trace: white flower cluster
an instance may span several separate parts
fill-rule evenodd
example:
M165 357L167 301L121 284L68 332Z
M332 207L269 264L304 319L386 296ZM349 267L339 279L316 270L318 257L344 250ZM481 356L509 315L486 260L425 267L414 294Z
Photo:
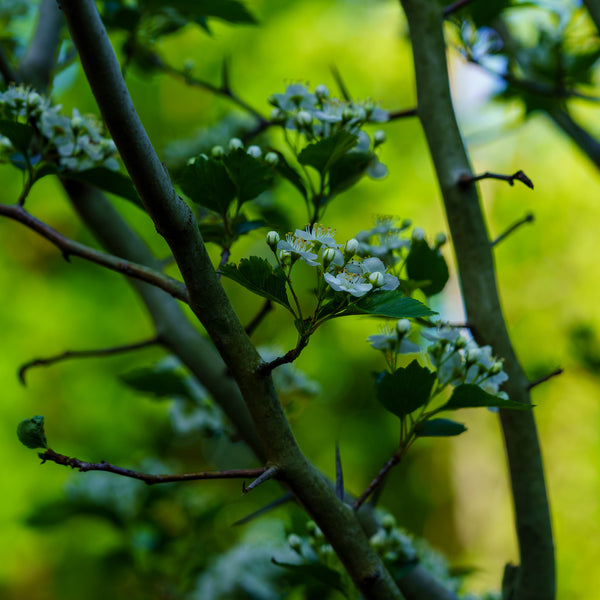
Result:
M325 281L333 290L346 292L357 298L363 296L373 290L395 290L399 285L398 278L386 272L386 267L381 260L375 257L361 258L356 256L358 242L354 238L343 244L337 244L334 238L335 231L319 225L312 225L303 230L298 229L292 234L287 234L285 240L280 240L277 232L270 232L267 236L267 243L278 252L279 259L284 260L289 257L293 261L300 259L309 265L321 268Z
M304 84L290 84L284 94L273 94L268 100L273 106L271 119L289 129L295 129L305 134L310 141L331 136L340 130L344 130L358 137L358 142L352 151L365 153L374 149L385 141L385 132L378 130L373 135L373 143L367 133L361 129L367 123L386 122L390 115L370 100L362 101L346 101L330 97L328 88L322 84L318 85L312 94ZM374 156L367 170L367 174L374 179L383 178L387 173L387 168Z
M381 333L372 335L367 338L368 343L375 349L382 351L385 354L405 354L418 353L422 351L422 347L407 339L407 335L410 331L411 325L409 319L401 319L396 322L395 328L393 330L388 326L384 326Z
M392 266L398 262L400 258L400 252L404 249L409 249L411 244L410 238L401 236L411 225L411 220L404 220L400 224L396 224L396 218L388 216L377 217L374 227L368 230L360 231L355 238L359 241L358 255L367 255L379 257L386 265Z
M423 337L433 342L427 349L428 354L433 365L436 369L438 379L442 385L449 384L453 386L464 384L472 384L477 385L488 393L508 400L507 393L499 391L499 386L508 379L508 375L503 371L503 363L494 357L490 346L479 347L474 340L468 340L461 334L459 329L439 324L435 330L422 331Z
M268 165L274 166L278 164L279 160L279 156L274 152L266 152L263 157L263 150L257 145L251 145L246 148L246 153L254 158L258 159L262 158ZM220 145L216 145L212 147L211 152L212 157L219 158L232 151L239 149L244 149L244 145L241 139L234 137L229 140L227 150Z
M0 118L31 126L40 135L39 144L35 149L36 157L29 157L32 163L42 160L56 163L62 171L83 171L97 167L104 167L116 171L119 167L116 159L117 149L112 139L103 136L101 124L91 117L83 117L77 109L73 109L71 118L60 114L61 105L53 106L50 101L28 87L11 85L5 92L0 93ZM0 136L0 161L9 159L17 151L8 137Z

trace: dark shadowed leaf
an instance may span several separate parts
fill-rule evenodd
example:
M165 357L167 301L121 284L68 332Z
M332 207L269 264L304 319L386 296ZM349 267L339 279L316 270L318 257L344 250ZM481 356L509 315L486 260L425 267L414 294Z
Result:
M469 384L464 384L455 388L450 400L443 406L444 410L454 410L462 408L482 407L505 408L510 409L527 410L532 408L532 405L504 399L497 397L486 392L477 385Z
M362 298L355 304L349 306L343 315L351 315L368 314L398 319L403 318L413 318L430 316L437 313L417 300L406 296L397 290L385 290L375 292Z
M104 167L98 167L79 172L60 173L61 177L67 178L87 183L101 190L118 196L128 200L140 208L145 210L140 198L130 178L126 175L118 171L113 171Z
M30 419L26 419L20 422L17 428L17 435L21 443L27 447L32 449L39 448L48 448L47 442L44 430L44 416L37 415Z
M428 282L419 286L425 294L429 296L439 293L444 287L449 277L448 267L444 258L439 249L430 248L425 240L417 242L413 241L411 249L406 261L407 273L412 280L419 281L425 281Z
M417 428L415 432L418 437L446 437L459 435L468 429L463 424L448 419L440 418L432 419L427 421Z
M241 260L238 266L230 264L223 266L220 270L223 275L235 281L249 290L261 296L271 300L289 308L290 306L286 291L286 280L285 275L280 268L273 268L267 260L256 256L252 256Z
M275 170L292 184L301 194L306 199L307 194L302 177L300 175L294 168L289 165L282 153L275 151L279 158L277 165L275 166Z
M215 159L199 156L195 161L187 165L181 173L178 182L182 190L191 200L224 216L236 196L236 187L228 174L227 170L223 164Z
M323 174L345 155L350 150L356 145L358 138L344 130L340 130L336 134L309 145L299 154L298 159L301 164L312 166L318 171Z
M374 154L370 152L349 152L341 157L331 168L329 176L330 196L336 195L346 190L358 182L365 174L369 165L373 160Z
M251 24L255 24L256 20L243 3L238 0L170 0L166 3L159 0L146 0L145 4L152 9L155 10L162 8L166 5L171 8L173 8L189 18L194 19L202 17L211 17L220 19L230 23Z
M436 378L436 374L421 366L415 360L406 367L398 369L392 374L386 372L377 380L377 398L387 410L402 418L424 405L428 401L432 386Z
M345 591L340 573L321 563L308 563L296 564L278 561L274 558L271 558L272 563L286 569L303 578L313 578L329 587L333 588L341 592L345 595Z
M152 367L139 368L120 375L121 381L137 391L162 398L182 397L194 401L195 399L191 393L186 381L186 374L176 368Z
M240 204L253 199L266 190L270 186L272 179L271 170L263 163L259 160L248 154L243 149L238 149L231 152L223 157L223 163L227 171L237 190L237 197Z
M0 135L8 137L15 149L22 153L27 153L34 132L33 128L25 124L3 119L0 119Z

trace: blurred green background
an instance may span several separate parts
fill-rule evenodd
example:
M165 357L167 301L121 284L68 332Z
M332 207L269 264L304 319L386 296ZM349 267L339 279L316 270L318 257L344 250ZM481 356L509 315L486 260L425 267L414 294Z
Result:
M170 405L135 393L118 382L117 375L155 362L164 356L157 348L111 358L72 361L30 371L26 388L18 383L16 369L29 359L73 349L98 348L137 341L153 335L150 319L123 278L75 258L68 264L52 246L16 223L0 219L0 378L1 382L0 595L6 599L171 598L166 581L188 577L237 540L282 540L284 528L302 520L297 511L281 509L249 526L232 527L233 522L278 496L278 488L267 485L242 499L239 482L195 482L171 495L95 473L77 474L53 464L40 465L35 453L20 445L14 431L19 420L38 414L45 415L48 440L54 450L88 460L140 467L149 458L190 470L251 465L239 447L232 451L222 438L199 441L190 436L178 441L171 424ZM598 251L600 173L542 114L520 121L517 108L488 104L491 81L450 51L450 64L457 111L476 172L512 173L521 168L535 183L535 191L490 180L479 185L493 238L530 210L536 218L496 248L499 285L508 325L519 356L531 380L562 366L566 372L533 391L545 460L557 547L559 599L587 599L600 584L600 472L600 385L595 334L600 323ZM257 27L212 23L213 37L193 26L161 41L160 52L175 67L192 58L194 75L217 83L223 58L230 58L232 88L258 110L268 115L267 97L293 82L323 83L336 90L330 67L335 64L355 98L372 98L389 110L411 108L415 101L412 60L404 19L397 2L345 0L276 2L255 0L247 3L260 22ZM501 435L495 415L481 409L461 414L470 431L453 440L420 441L389 480L380 502L407 529L447 555L452 565L474 567L466 588L473 590L498 588L504 563L518 560ZM293 429L305 453L327 474L334 477L334 443L340 443L347 487L359 493L394 450L397 434L394 416L383 413L372 396L371 373L384 365L364 340L379 327L375 320L350 318L323 326L296 364L323 388L318 396L294 405ZM394 215L424 228L430 238L446 228L440 195L420 127L416 119L401 119L384 126L389 138L379 155L390 171L384 181L365 180L331 205L324 220L344 241L371 224L376 215ZM167 77L130 69L128 83L141 118L161 156L169 156L169 145L209 127L237 108L226 100ZM95 242L74 215L58 184L47 177L35 187L27 208L66 235L89 244ZM59 503L82 481L109 503L124 501L123 515L134 505L145 509L128 528L101 515L69 517ZM73 67L60 78L54 97L68 112L97 113L83 74ZM277 309L256 332L256 343L289 348L295 341L293 324ZM144 214L117 198L114 203L162 256L167 251ZM463 317L455 271L434 307L455 322ZM249 321L262 302L226 282L243 321ZM4 204L17 200L21 176L10 166L0 165ZM286 202L292 222L302 228L306 219L300 199L284 186L274 191ZM266 253L261 230L234 247L233 261L249 253ZM575 106L589 130L600 133L598 110ZM147 461L147 470L161 471L161 464ZM17 27L29 30L25 18ZM158 541L153 523L163 534ZM444 254L452 262L451 247Z

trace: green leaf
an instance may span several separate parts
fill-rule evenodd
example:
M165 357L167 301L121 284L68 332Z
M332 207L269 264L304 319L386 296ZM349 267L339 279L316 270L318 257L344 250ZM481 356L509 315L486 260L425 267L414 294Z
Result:
M274 269L266 259L255 256L241 260L238 266L228 264L223 266L220 270L223 275L235 281L249 290L263 297L278 303L289 309L290 305L287 297L286 286L286 280L284 272L279 268Z
M448 419L440 418L427 420L415 430L415 434L419 437L446 437L459 435L468 429L462 424Z
M240 204L253 199L266 190L271 185L272 179L272 174L270 169L263 163L259 160L248 154L242 149L236 149L223 157L223 162L230 178L233 182L237 191L237 197Z
M351 305L344 311L343 315L356 315L367 314L398 319L407 318L425 317L437 314L425 305L417 300L406 296L397 290L385 290L374 292L363 297L356 303Z
M484 407L502 408L524 410L532 409L532 405L514 401L506 400L488 393L476 385L470 384L464 384L455 388L451 397L447 403L443 406L443 410L455 410L463 408Z
M200 156L183 169L178 182L182 190L191 200L224 216L236 195L236 187L230 177L223 163L214 159Z
M428 296L439 293L444 287L449 278L448 268L445 260L439 249L430 248L426 241L423 240L418 242L413 241L410 252L406 261L407 273L412 280L419 281L426 281L427 283L420 286L423 292Z
M256 20L243 3L237 0L170 0L166 3L160 0L147 0L147 6L155 10L163 8L166 5L177 10L191 19L202 17L212 17L220 19L230 23L256 24Z
M116 195L129 201L143 210L146 210L130 178L122 172L117 171L113 171L104 167L98 167L79 172L59 173L61 177L75 180L90 184L103 191Z
M349 152L341 157L330 169L329 180L329 193L331 197L344 191L358 182L365 174L369 165L373 161L374 155L372 152Z
M41 448L48 448L47 442L44 430L44 416L37 415L30 419L26 419L20 422L17 428L17 435L21 443L27 447L32 449Z
M270 150L278 154L279 160L275 168L275 170L292 184L299 192L306 200L307 192L304 183L304 181L300 174L292 167L289 164L282 153L275 150Z
M318 562L297 564L277 561L274 557L270 561L276 565L286 569L303 578L313 578L327 586L337 590L346 596L346 591L344 587L341 574L337 571Z
M402 419L415 410L423 406L428 402L433 384L436 378L436 374L421 366L415 360L406 367L398 369L391 374L386 372L377 382L377 399L387 410L395 414Z
M0 119L0 134L8 138L16 150L26 155L31 141L34 133L33 128L25 124L9 120Z
M186 381L187 375L177 368L154 367L139 368L123 374L119 376L122 382L137 391L155 396L160 398L183 397L195 402L195 398L191 393Z
M350 150L355 146L358 140L357 136L351 134L345 130L341 130L332 136L323 139L309 145L302 150L298 156L298 159L301 164L312 166L318 171L323 174L345 155Z

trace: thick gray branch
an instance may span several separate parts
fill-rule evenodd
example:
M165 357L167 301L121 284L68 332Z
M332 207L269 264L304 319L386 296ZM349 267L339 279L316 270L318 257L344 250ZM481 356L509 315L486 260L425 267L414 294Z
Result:
M461 176L473 176L455 118L449 88L442 24L442 10L437 0L401 0L407 16L413 49L417 87L418 112L430 149L443 197L456 254L468 323L473 325L480 343L492 345L496 354L505 358L505 369L510 378L505 388L512 400L529 402L528 383L514 353L505 325L496 287L495 270L486 226L475 185L463 189L459 184ZM504 434L512 486L521 563L514 593L514 600L552 600L555 594L554 549L541 455L532 411L503 411L500 416Z

